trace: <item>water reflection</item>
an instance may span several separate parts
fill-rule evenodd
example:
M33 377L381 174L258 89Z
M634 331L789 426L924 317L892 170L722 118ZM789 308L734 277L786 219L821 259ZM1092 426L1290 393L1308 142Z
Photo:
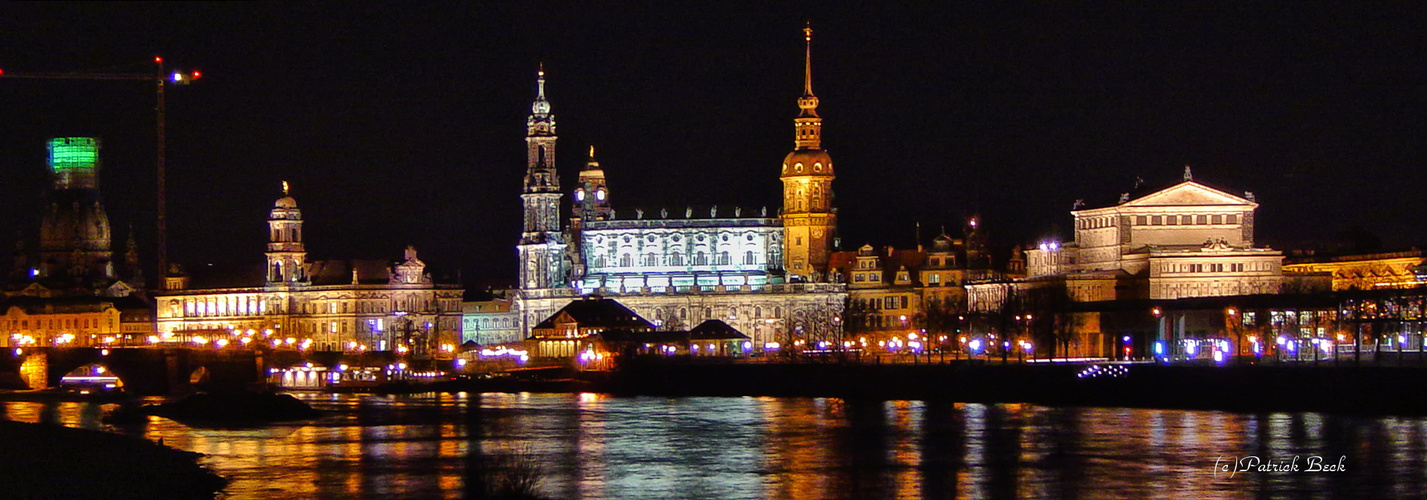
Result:
M544 469L543 492L551 498L1113 498L1154 496L1199 498L1331 496L1412 497L1427 488L1427 418L1366 418L1304 413L1241 414L1160 410L1050 408L1027 405L995 405L790 398L635 398L585 394L517 394L378 396L299 394L329 415L314 421L249 429L199 429L156 417L146 424L116 430L208 455L205 463L230 480L229 498L462 498L482 456L526 451L539 457ZM105 428L100 416L115 405L71 402L6 402L0 405L0 418L95 429ZM1248 456L1287 462L1298 455L1301 470L1311 455L1335 465L1341 456L1349 470L1341 473L1227 473L1214 467Z

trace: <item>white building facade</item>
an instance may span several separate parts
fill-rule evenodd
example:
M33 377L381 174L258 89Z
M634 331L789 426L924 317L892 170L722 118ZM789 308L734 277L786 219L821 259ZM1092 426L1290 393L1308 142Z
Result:
M831 201L831 161L818 142L820 123L808 81L799 105L803 112L795 121L795 152L787 157L799 164L777 171L783 183L811 183L817 188L785 192L783 213L769 216L767 208L745 214L742 208L687 209L671 214L618 213L612 206L604 170L591 154L571 194L571 223L564 229L551 222L560 210L558 179L554 173L554 118L544 94L544 72L540 72L540 89L526 128L530 145L525 187L525 227L520 246L520 285L514 297L522 332L528 336L532 327L580 296L597 295L613 298L665 330L688 329L709 319L719 319L754 338L755 349L772 349L798 340L827 339L840 334L840 316L846 297L845 285L825 282L827 258L835 242ZM796 274L785 270L791 250L800 269ZM789 240L789 219L797 226L796 240ZM816 167L801 164L803 157L818 159Z

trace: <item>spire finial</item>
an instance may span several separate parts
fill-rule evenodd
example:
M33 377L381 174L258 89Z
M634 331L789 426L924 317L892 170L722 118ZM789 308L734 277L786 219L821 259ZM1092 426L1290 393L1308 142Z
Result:
M811 84L811 43L812 31L809 20L804 28L805 38L805 95L812 95Z
M288 182L284 180L283 182L282 180L282 189L284 197L289 195L289 186Z
M595 155L595 149L593 145L589 145L589 159L593 160Z
M1192 181L1193 179L1191 168L1188 164L1184 167L1183 180L1186 181Z
M537 73L538 77L538 93L537 100L545 100L545 86L545 72L543 68L543 61L539 63L539 68Z

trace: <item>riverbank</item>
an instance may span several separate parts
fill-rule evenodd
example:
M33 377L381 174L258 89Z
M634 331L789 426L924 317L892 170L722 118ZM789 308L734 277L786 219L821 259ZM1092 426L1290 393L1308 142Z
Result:
M4 485L3 497L17 499L70 499L77 498L132 499L212 499L225 486L225 480L197 463L202 454L181 451L139 438L82 429L0 420L0 484Z
M615 372L585 372L572 379L537 381L455 381L434 386L435 390L482 392L598 392L628 395L829 397L845 399L914 400L991 403L1028 403L1051 406L1120 407L1215 410L1247 412L1312 411L1346 414L1393 415L1427 415L1427 401L1417 397L1414 388L1427 384L1427 368L1277 365L1226 366L1100 365L1100 371L1090 371L1090 365L1075 364L991 365L963 363L909 365L736 363L711 364L656 360L627 364Z

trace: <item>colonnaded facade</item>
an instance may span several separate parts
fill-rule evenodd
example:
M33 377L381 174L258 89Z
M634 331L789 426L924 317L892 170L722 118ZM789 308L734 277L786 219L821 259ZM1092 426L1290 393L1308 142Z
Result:
M836 240L836 213L832 206L833 163L821 144L821 119L817 114L818 98L811 92L811 29L807 29L804 92L797 102L801 112L795 119L795 149L785 157L779 176L784 188L782 212L771 215L766 209L746 214L739 208L695 212L619 215L613 207L603 167L595 160L593 148L571 194L572 208L568 226L562 223L561 190L555 164L556 126L550 103L545 97L545 71L539 72L537 97L527 122L527 169L524 181L524 225L518 249L519 285L515 300L523 332L528 336L533 327L579 296L597 295L614 298L664 330L686 329L710 319L720 319L753 338L756 350L802 341L828 339L840 331L840 316L846 297L846 286L829 280L828 265Z
M169 273L164 291L155 296L157 333L149 342L158 345L252 348L257 342L271 348L347 352L390 351L418 358L452 359L461 341L462 289L458 284L436 284L413 248L408 246L402 261L370 260L308 260L303 240L302 213L284 185L283 196L275 202L269 216L269 241L264 265L229 268L198 268L189 273Z

